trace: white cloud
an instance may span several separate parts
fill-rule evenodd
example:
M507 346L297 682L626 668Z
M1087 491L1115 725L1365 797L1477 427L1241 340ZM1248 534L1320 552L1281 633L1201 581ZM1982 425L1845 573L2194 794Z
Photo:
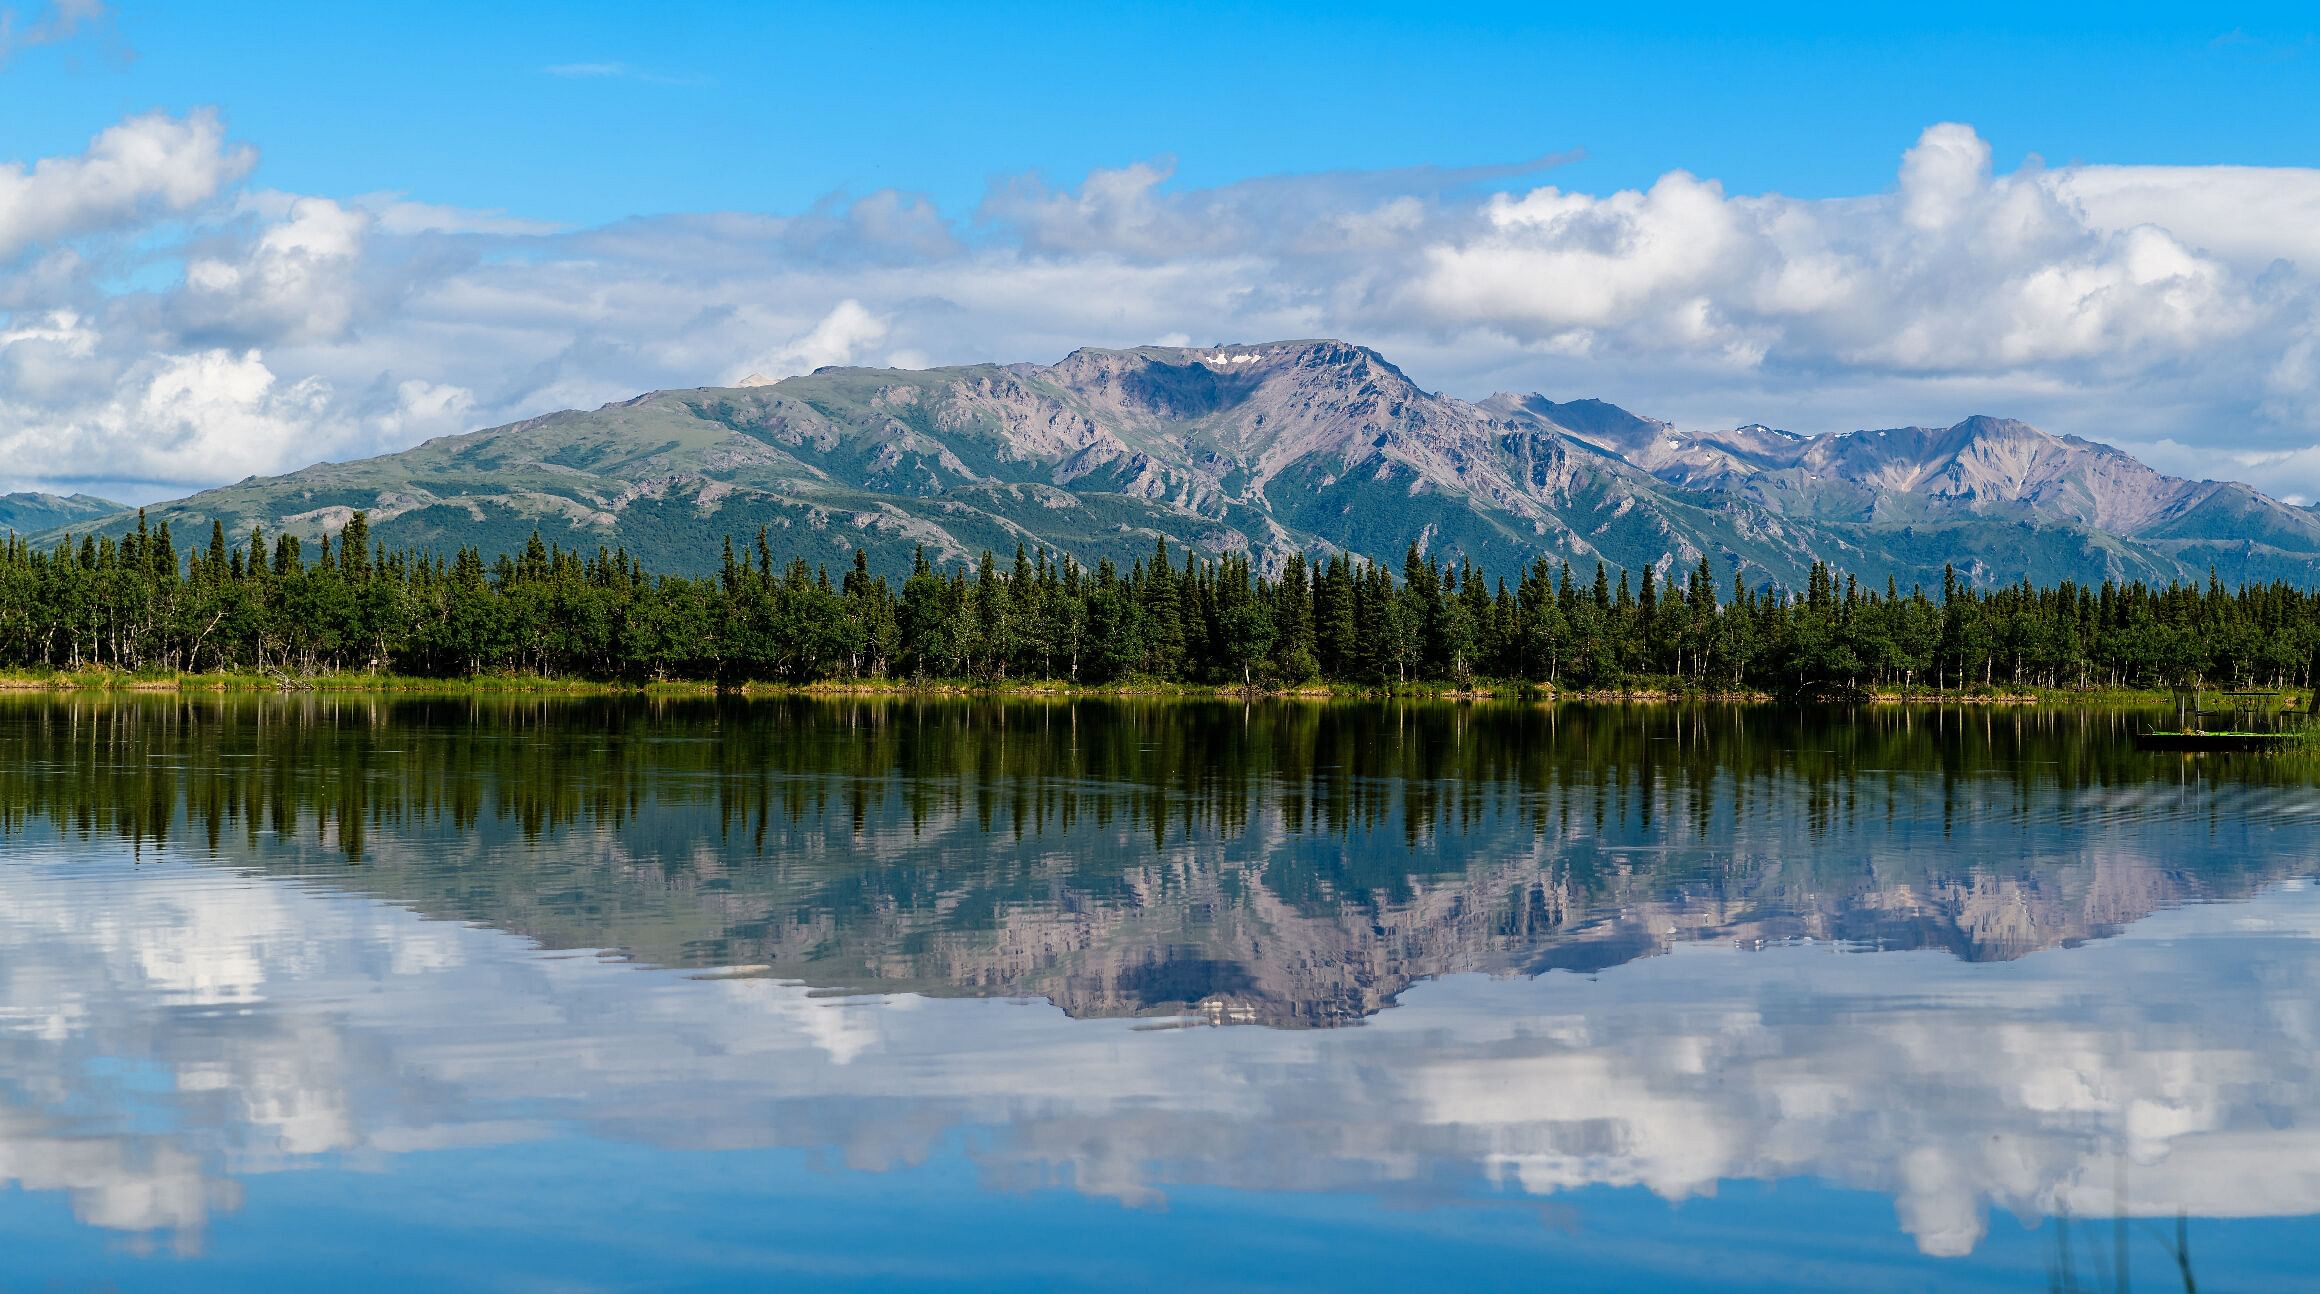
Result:
M779 378L830 365L843 365L856 362L888 337L888 323L851 298L839 302L811 329L729 375L731 381L753 374Z
M1990 184L1991 148L1969 127L1955 123L1941 123L1925 130L1917 144L1905 153L1900 174L1900 193L1905 224L1922 232L1938 235L1958 225Z
M1717 185L1677 172L1663 178L1647 192L1626 191L1601 199L1544 188L1518 198L1495 197L1485 210L1486 232L1425 247L1428 269L1412 283L1412 295L1420 308L1448 322L1492 324L1547 336L1568 328L1617 326L1655 316L1681 333L1700 335L1700 324L1686 322L1704 293L1721 285L1739 289L1737 255L1756 234L1745 210L1728 203Z
M14 326L0 330L0 363L7 378L6 387L20 394L39 394L72 387L75 373L95 358L101 337L74 310L60 309L44 316L22 320Z
M2076 206L2096 229L2116 231L2143 225L2163 227L2198 250L2247 269L2259 269L2283 257L2308 273L2320 272L2320 169L2231 166L2087 166L2054 173L2048 182L2057 195Z
M241 353L213 350L158 361L138 388L107 407L98 424L134 451L142 474L161 480L199 471L232 477L263 469L295 446L315 443L314 427L328 418L330 389L322 380L310 377L284 387L255 350Z
M982 206L983 218L1009 226L1027 249L1034 252L1065 254L1095 252L1165 258L1203 249L1215 249L1245 236L1211 211L1195 211L1185 203L1166 201L1158 192L1174 172L1172 159L1091 171L1076 192L1051 190L1038 176L1021 176L998 185Z
M11 395L0 395L0 461L77 463L108 479L157 482L234 478L272 468L287 457L329 450L345 433L332 431L336 419L329 383L315 376L283 384L256 351L214 350L150 358L113 377L111 396L57 412ZM0 355L13 359L16 345L6 345Z
M1489 202L1481 231L1433 243L1407 299L1444 326L1488 326L1525 341L1556 342L1579 329L1592 357L1656 355L1662 362L1811 372L1834 369L1891 374L2007 373L2073 363L2133 372L2239 338L2266 322L2250 282L2150 223L2106 231L2090 224L2036 170L1993 178L1987 145L1966 127L1931 127L1904 158L1895 192L1839 202L1727 196L1719 186L1677 171L1646 190L1597 197L1549 188Z
M544 235L557 232L561 227L553 223L513 216L501 211L472 211L450 206L412 201L393 195L373 195L354 204L370 212L383 232L400 236L430 234Z
M129 119L98 134L86 152L76 157L0 166L0 261L36 244L63 241L124 226L143 218L181 213L205 202L246 173L256 159L251 149L226 143L222 121L206 110L179 119L158 113Z
M0 67L4 67L15 55L27 49L65 42L104 22L110 7L102 0L56 0L27 22L13 9L0 9Z
M177 300L182 326L195 331L226 329L247 337L275 341L328 340L344 333L357 305L354 272L372 217L327 199L301 198L291 203L286 218L268 227L237 259L203 256L186 263L184 290Z
M395 403L392 408L374 417L372 429L382 443L413 443L437 436L471 429L467 423L475 404L473 392L461 387L432 383L419 379L405 379L395 384Z
M429 435L637 393L831 364L1051 359L1077 346L1339 335L1377 346L1428 385L1473 397L1508 388L1604 397L1691 425L1764 420L1806 431L1941 421L1988 411L2127 446L2190 446L2169 467L2240 477L2283 493L2320 493L2320 169L1996 166L1987 143L1959 123L1928 128L1881 191L1824 200L1730 192L1715 179L1675 171L1640 189L1598 194L1559 184L1486 191L1562 159L1478 172L1413 171L1275 178L1204 189L1175 187L1165 160L1096 171L1077 187L1006 179L968 216L899 190L826 201L798 214L705 213L636 219L582 231L383 194L333 198L236 189L252 158L211 115L136 117L100 135L83 155L0 169L0 372L14 376L0 433L0 486L98 476L101 464L142 463L174 491L320 456L392 450ZM207 435L251 438L214 464L136 445L183 435L178 422L139 428L139 405L117 394L166 367L217 353L258 364L275 379L248 419L212 419ZM314 433L282 439L264 407L290 399ZM403 393L411 383L463 395L416 412Z

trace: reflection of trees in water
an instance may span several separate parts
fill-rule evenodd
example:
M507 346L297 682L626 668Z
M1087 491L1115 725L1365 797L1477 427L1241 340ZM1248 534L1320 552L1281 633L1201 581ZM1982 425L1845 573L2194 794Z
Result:
M2192 1257L2189 1213L2178 1209L2170 1228L2130 1219L2123 1211L2102 1223L2074 1218L2065 1210L2053 1219L2048 1265L2048 1289L2053 1294L2125 1294L2132 1286L2139 1240L2143 1249L2154 1245L2163 1253L2169 1278L2161 1287L2179 1287L2186 1294L2198 1294L2196 1267Z
M2298 810L2311 762L2269 757L2192 761L2133 752L2126 712L1983 708L1964 710L897 701L412 701L329 698L81 698L0 702L0 824L188 847L271 868L331 868L331 878L440 915L487 921L562 946L612 946L667 964L758 964L814 982L1041 995L1098 1014L1207 1006L1222 1017L1320 1023L1375 1011L1413 978L1455 970L1597 969L1660 950L1671 937L1828 938L2001 957L2099 934L2185 896L2241 893L2294 865L2280 850L2227 848L2231 834Z

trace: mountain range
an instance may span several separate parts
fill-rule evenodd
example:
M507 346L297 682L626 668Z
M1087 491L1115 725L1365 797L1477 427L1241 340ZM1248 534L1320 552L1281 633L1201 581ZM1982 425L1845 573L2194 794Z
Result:
M56 529L76 527L84 528L124 513L124 505L84 493L65 496L33 492L0 494L0 532L34 534Z
M564 546L622 546L655 569L697 572L714 567L723 540L769 531L777 554L840 565L860 546L880 571L906 570L916 547L945 564L1025 546L1126 564L1164 538L1178 551L1248 554L1270 568L1297 550L1398 564L1409 545L1507 573L1541 555L1620 570L1689 568L1705 556L1722 581L1797 588L1816 559L1869 581L1938 586L1946 564L1974 584L2114 579L2320 582L2320 514L2235 483L2171 478L2112 447L2001 418L1810 436L1755 426L1693 432L1598 401L1501 394L1476 403L1422 389L1376 351L1341 341L1311 340L1196 348L1080 349L1054 365L974 365L918 370L830 368L776 382L670 391L429 441L405 452L244 481L148 509L185 537L221 520L237 537L253 526L316 537L364 509L380 541L445 550L470 543L490 554L518 549L535 529ZM81 499L16 495L0 501L0 526L50 541L68 532L127 530L136 516Z

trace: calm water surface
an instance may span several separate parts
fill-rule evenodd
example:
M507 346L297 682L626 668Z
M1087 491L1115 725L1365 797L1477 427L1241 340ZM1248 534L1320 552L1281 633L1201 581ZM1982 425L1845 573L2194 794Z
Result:
M2202 1290L2302 1290L2320 1280L2320 765L2307 757L2140 756L2125 712L907 703L414 703L360 699L0 698L0 1272L0 1288L1223 1288L2117 1289L2177 1289L2177 1216Z

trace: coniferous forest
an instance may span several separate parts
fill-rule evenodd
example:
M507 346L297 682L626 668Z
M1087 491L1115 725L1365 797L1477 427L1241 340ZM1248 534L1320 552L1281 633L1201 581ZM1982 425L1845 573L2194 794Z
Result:
M0 669L309 674L366 670L442 679L515 672L611 681L1058 680L1091 685L1146 681L1235 686L1522 680L1571 689L1650 687L1802 693L1873 689L2161 687L2182 683L2308 688L2320 646L2320 593L2285 585L1970 587L1951 577L1940 590L1868 588L1822 567L1795 593L1719 585L1705 560L1678 578L1645 569L1637 581L1542 558L1516 573L1434 563L1413 548L1399 573L1347 560L1292 558L1272 577L1236 555L1197 561L1157 548L1126 570L1023 552L946 570L921 557L898 588L857 557L835 577L800 560L777 563L765 535L738 549L728 539L718 575L698 579L652 574L623 552L581 553L532 540L519 556L386 552L357 512L333 543L252 533L236 543L214 524L206 543L182 549L166 525L39 549L11 536L0 549Z

